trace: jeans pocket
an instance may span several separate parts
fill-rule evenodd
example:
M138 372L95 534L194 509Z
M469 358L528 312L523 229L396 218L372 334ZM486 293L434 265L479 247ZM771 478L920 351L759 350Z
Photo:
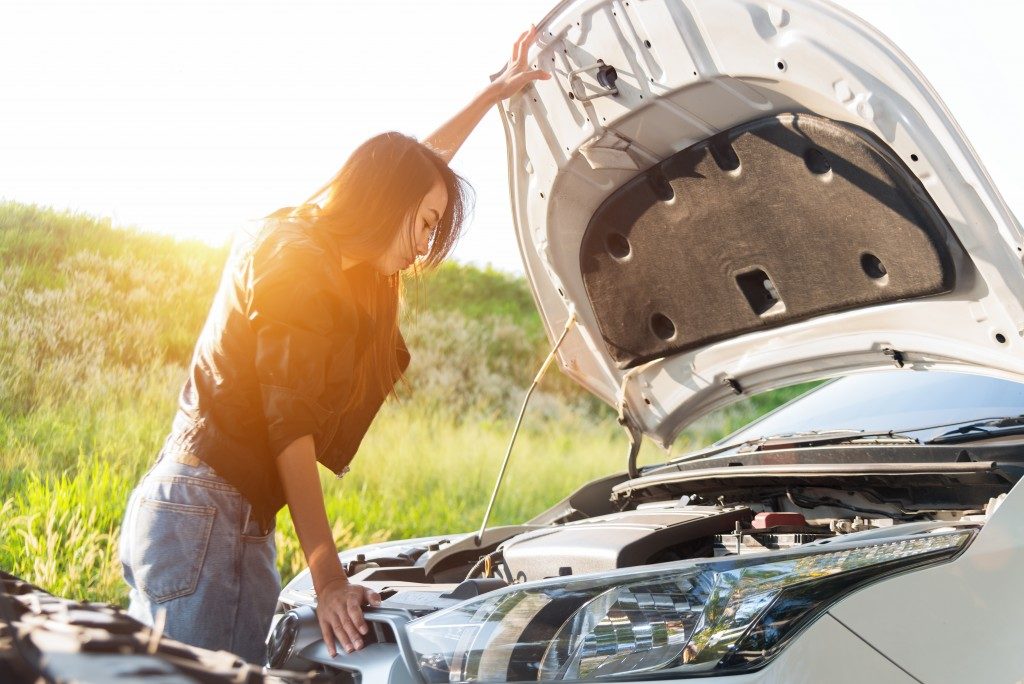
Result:
M131 562L136 586L152 600L159 603L191 594L196 591L212 530L216 509L212 506L193 505L142 498L137 509L131 557Z

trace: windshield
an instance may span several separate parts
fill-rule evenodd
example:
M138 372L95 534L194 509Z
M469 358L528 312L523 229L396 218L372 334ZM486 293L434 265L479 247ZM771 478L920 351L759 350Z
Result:
M947 431L949 425L992 418L1024 414L1024 383L967 374L935 371L921 372L893 370L845 377L826 383L720 440L716 444L728 444L785 434L848 429L870 432L894 431L908 433L924 441Z

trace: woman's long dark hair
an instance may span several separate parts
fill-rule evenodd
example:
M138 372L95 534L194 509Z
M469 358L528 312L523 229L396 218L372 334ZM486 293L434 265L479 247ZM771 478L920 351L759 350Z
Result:
M438 266L454 247L471 207L473 193L469 184L452 170L437 152L409 136L395 132L387 132L369 139L356 149L333 178L308 199L305 206L315 203L321 207L314 217L314 227L334 249L335 255L367 263L366 268L358 267L358 276L352 279L357 296L374 321L373 343L365 362L358 369L349 406L359 402L367 392L378 388L383 398L392 393L402 374L397 357L399 304L401 297L401 277L399 273L384 277L368 266L382 254L402 230L412 242L413 221L421 201L439 177L446 187L448 199L447 206L432 235L428 252L419 265L428 269Z

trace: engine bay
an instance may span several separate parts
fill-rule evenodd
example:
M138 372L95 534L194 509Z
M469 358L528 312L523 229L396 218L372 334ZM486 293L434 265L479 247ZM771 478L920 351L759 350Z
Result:
M889 529L908 521L909 515L894 510L889 517L884 510L850 515L848 506L858 505L854 510L868 511L864 495L824 489L791 493L786 500L789 505L772 508L753 502L744 505L691 503L683 500L644 504L635 509L562 524L539 527L502 527L489 529L492 535L470 565L464 561L466 547L476 546L473 535L392 550L380 557L370 553L347 563L353 582L382 582L385 594L398 592L405 583L450 584L472 579L496 579L507 584L700 558L712 558L782 550L858 532ZM985 517L994 503L988 501L975 510L932 510L917 520L939 523L975 522ZM812 493L815 501L827 501L818 512L808 506ZM397 575L403 578L402 584L388 582Z
M552 578L586 577L584 585L615 572L739 560L749 565L804 554L823 554L855 544L900 544L908 538L976 530L984 525L1024 472L1018 450L1010 445L965 448L861 445L739 454L649 467L631 479L624 472L590 482L524 524L486 528L480 536L470 533L396 541L342 551L339 556L351 581L376 590L383 599L380 607L363 611L371 630L361 650L331 658L322 640L315 612L317 600L308 571L296 576L280 594L277 620L268 641L268 665L275 668L319 671L378 681L401 681L412 670L409 624L462 603Z
M542 579L605 572L662 563L776 552L853 536L901 535L905 526L917 527L983 523L1019 476L992 463L974 461L917 468L905 463L898 472L870 469L852 474L831 473L819 478L752 469L753 479L744 486L714 487L720 494L694 493L662 499L670 491L702 490L701 482L689 476L674 486L662 481L643 487L621 475L591 482L525 525L490 527L479 541L473 533L385 544L340 554L351 581L373 587L384 599L384 606L400 607L420 615L503 586ZM293 580L281 595L282 608L316 604L309 576L304 573ZM703 468L712 482L721 479L718 468ZM929 492L926 500L915 493Z

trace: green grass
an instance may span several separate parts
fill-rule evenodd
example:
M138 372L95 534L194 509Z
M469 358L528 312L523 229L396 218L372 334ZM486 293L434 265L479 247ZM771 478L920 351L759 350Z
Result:
M155 456L169 426L188 359L212 297L228 250L112 227L109 222L13 203L0 203L0 511L6 524L0 530L0 567L61 595L124 604L127 589L121 579L116 540L127 495ZM367 435L350 474L341 480L323 477L327 507L340 548L384 539L473 530L479 526L522 394L546 352L547 341L524 279L491 270L448 264L408 288L408 304L402 327L414 357L401 401L387 404ZM534 398L491 522L498 524L519 522L543 510L589 479L623 469L627 443L610 410L557 374L550 374ZM707 419L679 443L696 447L732 430L789 396L778 392ZM286 580L305 565L286 511L278 516L279 565ZM658 461L657 450L646 448L642 461Z

